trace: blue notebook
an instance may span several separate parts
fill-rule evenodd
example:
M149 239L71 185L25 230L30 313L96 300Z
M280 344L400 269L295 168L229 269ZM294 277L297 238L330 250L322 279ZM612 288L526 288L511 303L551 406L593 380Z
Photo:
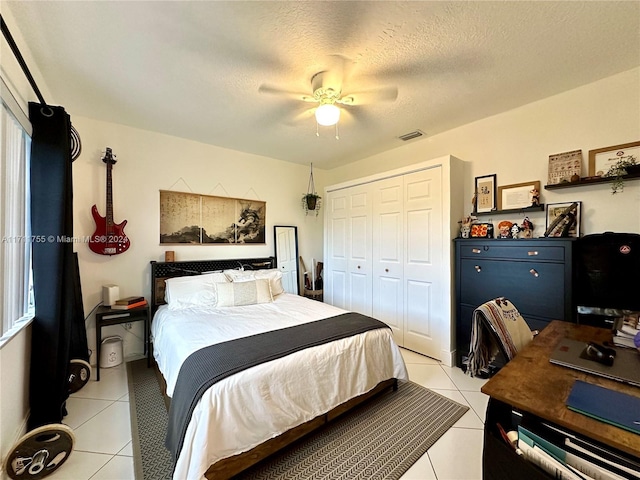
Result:
M576 380L568 398L566 404L569 409L640 435L640 397L614 391L603 387L578 380Z

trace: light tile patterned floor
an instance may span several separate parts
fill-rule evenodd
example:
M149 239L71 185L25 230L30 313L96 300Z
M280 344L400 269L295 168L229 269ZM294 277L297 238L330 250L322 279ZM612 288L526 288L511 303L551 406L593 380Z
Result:
M123 364L117 367L101 370L101 382L92 381L68 400L67 406L69 414L63 421L73 428L76 438L76 445L70 459L56 472L47 478L54 480L134 480L134 470L131 437L126 368ZM411 380L469 407L469 411L429 449L427 453L404 474L402 480L480 480L483 437L483 422L488 398L479 391L485 381L465 376L460 369L443 366L440 362L404 349L403 354Z

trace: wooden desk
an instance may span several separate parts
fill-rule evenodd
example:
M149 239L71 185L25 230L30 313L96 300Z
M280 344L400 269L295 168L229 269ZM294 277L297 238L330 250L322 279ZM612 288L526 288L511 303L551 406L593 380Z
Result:
M558 321L553 321L524 349L483 386L481 391L491 397L485 424L485 457L492 454L487 449L487 429L495 427L490 410L492 401L496 400L526 414L530 414L581 435L612 447L640 459L640 435L635 434L570 410L566 407L565 402L576 380L581 380L635 396L640 398L640 388L636 387L550 363L549 358L560 339L566 337L587 342L592 341L602 342L611 340L611 331L604 329ZM499 478L499 476L487 475L488 478ZM484 458L485 465L492 459Z

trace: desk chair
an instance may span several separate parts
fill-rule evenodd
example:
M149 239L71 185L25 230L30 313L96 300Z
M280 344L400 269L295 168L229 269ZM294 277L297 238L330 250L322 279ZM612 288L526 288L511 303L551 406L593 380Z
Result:
M512 302L503 297L498 297L481 305L474 310L472 318L472 324L471 341L467 364L467 373L472 376L486 377L491 375L493 370L497 370L496 365L504 365L529 343L538 332L531 330ZM502 361L494 363L500 355ZM493 364L493 368L489 367Z

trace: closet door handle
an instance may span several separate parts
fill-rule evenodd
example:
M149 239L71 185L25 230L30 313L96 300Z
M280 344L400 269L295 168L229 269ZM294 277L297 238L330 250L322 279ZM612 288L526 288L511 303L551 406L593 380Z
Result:
M476 265L474 267L477 272L480 273L482 269L480 266Z
M528 254L530 256L535 256L539 255L539 252L537 251L529 251Z
M528 271L535 277L539 277L539 273L534 269L533 268Z

